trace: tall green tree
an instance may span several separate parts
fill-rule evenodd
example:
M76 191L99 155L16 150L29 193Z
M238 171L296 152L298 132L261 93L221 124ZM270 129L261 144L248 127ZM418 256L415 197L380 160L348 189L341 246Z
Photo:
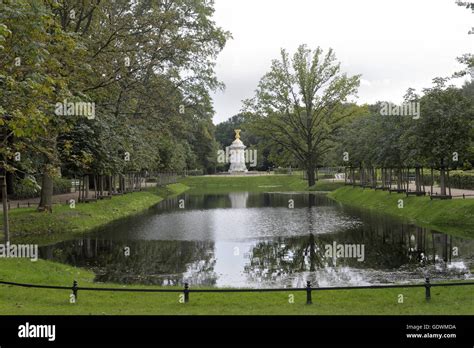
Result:
M309 186L315 185L315 170L322 157L331 147L330 141L346 120L358 113L358 107L348 104L348 99L356 94L360 79L359 75L348 77L345 73L341 73L340 63L336 61L335 53L330 49L325 55L320 47L312 51L305 46L301 44L291 59L286 51L282 48L280 59L273 61L269 72L260 80L255 98L245 101L245 110L252 119L253 131L269 139L291 153L300 164L307 170Z
M62 31L59 25L54 19L49 6L49 1L37 1L21 0L12 2L1 2L0 7L0 20L10 33L3 42L3 49L0 53L0 60L4 63L0 77L2 86L0 96L3 105L2 122L7 131L3 141L8 142L13 136L15 141L4 148L5 158L10 157L13 147L25 156L25 152L35 153L41 158L42 186L40 209L51 206L52 187L52 177L59 166L56 150L56 139L58 134L67 130L69 126L69 121L54 114L54 106L57 101L70 97L77 83L75 79L82 67L74 62L84 57L84 48L79 45L74 36ZM13 172L19 168L6 168Z
M471 130L468 125L472 124L474 117L472 102L464 96L461 90L452 86L445 86L446 79L438 78L434 80L436 86L424 90L425 94L421 99L421 111L422 115L416 124L416 132L418 135L416 142L420 151L428 163L432 166L440 170L440 187L441 195L446 195L446 169L454 165L459 165L467 156L470 143L470 134Z

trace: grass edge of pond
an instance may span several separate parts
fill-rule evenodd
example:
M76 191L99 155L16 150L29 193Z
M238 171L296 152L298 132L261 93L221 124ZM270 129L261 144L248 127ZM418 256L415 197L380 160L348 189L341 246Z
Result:
M406 195L394 193L390 194L385 191L376 191L368 189L356 188L345 186L329 193L328 197L340 203L350 206L375 211L396 217L406 219L418 226L431 229L448 234L465 238L474 239L474 199L432 200L428 197L420 197L412 196L406 197ZM398 208L399 199L403 199L403 208Z
M44 212L37 212L35 208L24 208L14 209L9 212L11 241L13 243L46 245L66 240L81 235L90 233L103 226L144 212L168 197L175 196L186 191L190 188L182 183L178 183L114 197L109 200L100 200L96 202L76 204L74 210L65 204L55 206L52 213ZM0 229L3 228L3 219L0 218ZM0 238L3 239L3 233L0 233Z

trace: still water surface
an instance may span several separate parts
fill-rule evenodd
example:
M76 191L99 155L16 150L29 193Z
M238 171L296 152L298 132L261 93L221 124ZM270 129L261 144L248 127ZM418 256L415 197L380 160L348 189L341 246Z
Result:
M197 195L187 194L164 201L144 214L115 223L82 238L40 248L40 257L94 270L98 282L135 283L165 285L183 284L226 287L302 287L308 279L315 286L339 286L410 282L423 279L427 274L433 279L462 279L473 278L470 271L474 264L474 241L451 236L421 228L381 215L343 206L321 195L308 193L239 193ZM347 254L329 255L329 246L345 249Z

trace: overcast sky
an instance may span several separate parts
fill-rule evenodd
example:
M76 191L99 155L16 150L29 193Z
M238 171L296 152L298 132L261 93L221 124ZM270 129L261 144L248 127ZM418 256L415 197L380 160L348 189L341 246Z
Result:
M474 26L474 14L469 10L456 5L454 0L235 0L215 0L215 20L218 25L231 32L233 37L218 57L216 70L218 78L226 84L226 90L213 95L215 111L214 124L219 123L238 113L242 106L242 100L253 96L259 80L269 69L272 59L278 58L280 48L285 48L292 54L300 44L305 43L311 48L321 46L325 51L330 47L334 49L343 71L349 74L362 74L358 103L372 103L378 100L400 102L408 87L413 87L420 93L422 88L431 86L432 78L440 76L445 77L462 68L454 58L474 50L474 35L468 35L468 31Z

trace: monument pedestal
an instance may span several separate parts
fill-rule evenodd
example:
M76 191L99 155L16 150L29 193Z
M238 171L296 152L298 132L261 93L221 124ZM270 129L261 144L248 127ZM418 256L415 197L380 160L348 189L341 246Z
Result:
M240 130L235 130L236 134L236 138L230 146L229 148L230 158L230 163L229 174L240 174L248 172L245 163L245 150L246 146L242 142L240 139Z

